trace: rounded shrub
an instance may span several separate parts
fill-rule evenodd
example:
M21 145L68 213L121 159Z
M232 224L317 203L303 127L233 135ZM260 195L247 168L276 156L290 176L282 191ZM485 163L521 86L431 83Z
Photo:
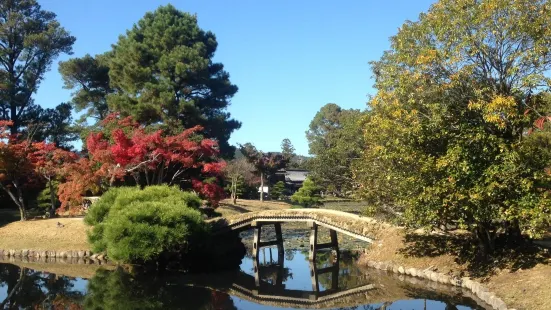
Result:
M116 261L126 263L142 263L154 261L161 257L185 253L189 248L190 244L204 236L206 229L199 208L201 202L199 197L193 193L183 192L176 187L162 186L150 186L142 190L136 187L128 187L114 188L105 193L91 208L85 219L86 224L93 226L87 235L94 252L106 252L109 257Z

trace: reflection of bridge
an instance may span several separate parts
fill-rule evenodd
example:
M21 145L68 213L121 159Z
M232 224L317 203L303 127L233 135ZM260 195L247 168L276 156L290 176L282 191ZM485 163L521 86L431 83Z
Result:
M283 252L283 240L281 228L281 224L288 222L307 222L311 231L310 236L309 259L314 262L317 250L328 248L338 251L338 243L337 232L368 242L373 242L374 236L381 230L379 226L384 224L378 223L372 219L352 214L339 211L322 209L288 209L284 210L268 210L257 212L246 213L231 217L215 219L210 222L215 234L222 234L231 231L237 232L254 228L253 253L253 257L257 257L260 248L270 246L277 246L280 254ZM276 239L271 241L261 241L262 226L273 225L275 229ZM318 243L318 226L323 226L329 228L331 241L327 243Z
M278 251L277 263L271 261L267 264L261 264L257 257L253 259L254 269L254 276L241 271L237 272L230 277L232 282L228 284L228 275L221 275L219 279L214 275L208 277L200 276L191 276L190 281L185 281L196 286L200 286L226 293L242 299L261 304L279 307L300 308L306 306L310 308L330 308L348 306L355 306L364 302L369 303L372 296L368 293L375 289L375 285L370 284L348 289L338 288L339 268L338 253L332 252L332 266L318 269L314 261L310 261L310 273L312 285L312 290L301 290L287 289L284 284L285 272L283 253ZM321 291L318 276L325 273L331 273L331 287ZM268 281L270 270L276 276Z
M374 289L372 284L344 290L338 287L339 269L337 232L371 243L379 233L381 224L374 220L356 215L338 211L321 209L289 209L285 210L268 210L241 214L227 218L215 219L211 221L214 233L222 234L231 231L238 232L254 228L253 247L253 264L254 276L240 273L235 280L227 290L229 294L245 299L264 304L273 304L286 307L299 307L304 306L320 308L342 305L344 301L350 301L350 305L358 305L356 299L369 296L365 293ZM288 222L306 222L310 229L310 240L309 255L312 290L306 291L286 289L284 283L284 251L281 224ZM278 252L277 263L271 262L267 265L259 263L259 252L262 247L277 246ZM333 265L322 268L317 268L315 261L317 251L323 249L332 249ZM273 226L275 233L275 240L261 240L262 226ZM318 226L329 228L330 242L324 243L318 243ZM321 291L318 276L327 273L331 273L331 287ZM270 272L276 278L271 281L266 281L266 272Z

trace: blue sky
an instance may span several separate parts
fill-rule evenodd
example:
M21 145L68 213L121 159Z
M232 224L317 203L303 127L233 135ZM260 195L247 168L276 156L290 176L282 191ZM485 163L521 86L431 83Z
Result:
M239 87L239 92L233 99L229 110L235 118L243 123L242 128L233 134L230 142L235 143L251 142L263 151L279 151L282 138L290 138L298 154L307 155L308 149L305 132L316 112L327 103L334 102L345 108L365 109L369 94L374 94L372 76L368 62L379 59L385 49L389 48L389 39L406 20L416 20L420 12L427 11L433 1L425 0L351 0L347 1L325 0L271 0L185 0L166 1L146 0L104 0L86 1L64 0L38 0L44 9L55 12L61 24L77 38L72 56L63 55L58 61L90 54L102 53L110 49L111 45L148 11L152 11L161 5L171 3L180 10L197 13L200 27L215 33L219 44L214 60L224 64L231 77L231 81ZM64 89L56 60L35 97L35 102L47 108L70 100L70 91Z

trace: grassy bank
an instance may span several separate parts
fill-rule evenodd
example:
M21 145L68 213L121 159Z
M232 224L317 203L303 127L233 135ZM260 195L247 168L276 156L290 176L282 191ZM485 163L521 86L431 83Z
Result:
M551 275L551 257L548 250L533 246L527 246L521 250L503 250L490 262L472 261L472 254L473 245L465 235L453 235L449 236L435 235L406 234L403 229L393 229L385 233L359 260L363 262L372 261L391 261L400 265L420 269L425 269L429 268L435 271L460 277L471 277L484 284L499 297L503 299L510 308L537 310L544 310L551 309L551 286L549 282Z
M90 250L87 240L86 233L86 227L81 218L55 218L55 219L31 220L23 222L17 221L0 227L0 249L21 249L44 250Z

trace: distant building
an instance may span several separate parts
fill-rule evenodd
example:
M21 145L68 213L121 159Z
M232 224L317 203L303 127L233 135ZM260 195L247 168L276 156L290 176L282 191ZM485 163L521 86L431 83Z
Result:
M285 184L287 189L294 193L296 191L300 188L310 172L308 170L300 169L280 169L276 174L276 182L283 181Z

